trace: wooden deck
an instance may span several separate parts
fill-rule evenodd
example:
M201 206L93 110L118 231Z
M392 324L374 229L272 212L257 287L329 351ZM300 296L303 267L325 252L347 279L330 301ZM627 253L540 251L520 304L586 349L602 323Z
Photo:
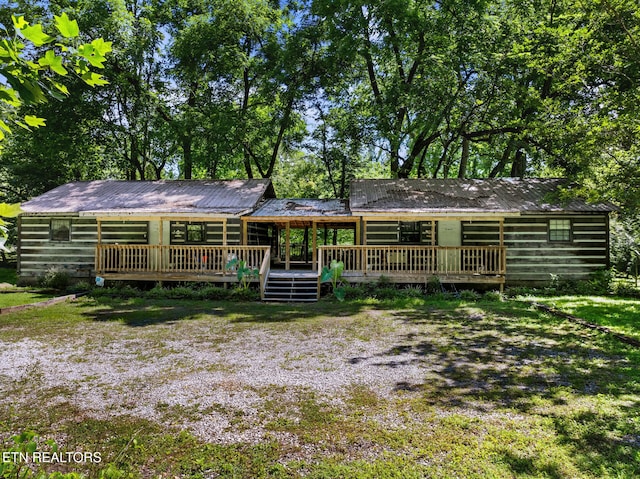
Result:
M237 282L237 267L229 264L233 259L244 261L249 269L259 269L259 282L262 295L270 267L270 248L266 246L200 246L168 245L135 245L99 244L96 248L95 274L106 279L127 280L220 282Z
M504 284L506 271L506 248L502 246L461 247L415 246L394 245L390 246L368 246L320 246L319 251L319 270L333 260L343 261L344 265L344 278L351 282L367 282L374 281L383 276L396 283L420 283L436 277L442 282L451 283L489 283Z
M413 246L390 245L386 246L322 246L318 248L318 262L315 268L297 272L302 276L318 277L324 265L329 265L332 260L342 261L344 265L343 277L350 282L372 282L384 277L395 283L424 283L436 277L443 283L485 283L504 284L506 271L506 248L502 246L463 247ZM293 275L292 271L271 270L270 248L266 246L206 246L162 245L131 245L101 244L96 247L96 275L109 279L126 280L222 282L238 282L236 268L229 267L229 262L235 258L246 262L247 266L260 272L258 280L262 296L269 275Z

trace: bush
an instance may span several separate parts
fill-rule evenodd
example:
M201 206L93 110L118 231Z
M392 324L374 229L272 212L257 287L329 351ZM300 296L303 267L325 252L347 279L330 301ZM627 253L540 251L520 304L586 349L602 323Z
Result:
M435 293L444 292L443 287L439 277L435 276L434 276L429 279L429 280L426 285L426 292L429 293Z
M621 283L617 283L612 287L613 293L617 296L635 298L640 298L640 290L629 284Z
M40 285L45 288L48 288L58 290L65 290L69 286L70 282L70 278L69 274L56 268L50 268L44 275L40 280Z
M479 300L481 296L479 293L473 290L462 290L459 295L461 300L468 301L472 301L474 302Z
M501 302L505 300L504 295L498 291L487 291L482 295L482 299L483 301L492 302Z

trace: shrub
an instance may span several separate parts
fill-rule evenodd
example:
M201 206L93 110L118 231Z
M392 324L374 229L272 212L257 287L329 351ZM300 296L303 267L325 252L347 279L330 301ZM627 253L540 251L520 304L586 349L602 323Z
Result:
M69 274L56 268L50 268L44 275L40 280L40 285L45 288L48 288L58 290L65 290L69 286L70 282L70 278Z
M487 291L482 295L482 299L483 301L492 302L501 302L505 300L505 298L503 294L498 291Z
M239 287L241 288L234 288L230 290L231 292L229 299L241 300L246 301L256 301L260 299L260 294L256 289L250 288L245 288Z
M231 298L233 294L233 290L214 286L205 286L199 290L199 295L201 299L208 300L226 300Z
M462 290L459 295L461 300L468 301L474 301L474 302L479 300L481 296L479 293L473 290Z
M623 283L617 283L612 288L615 295L623 297L640 298L640 290L636 288L631 285Z
M426 292L429 293L434 293L443 292L443 289L442 284L439 277L436 276L432 276L428 281L426 285Z
M403 289L403 295L407 297L411 297L418 298L424 296L424 290L422 286L417 284L408 284L410 285L406 285Z

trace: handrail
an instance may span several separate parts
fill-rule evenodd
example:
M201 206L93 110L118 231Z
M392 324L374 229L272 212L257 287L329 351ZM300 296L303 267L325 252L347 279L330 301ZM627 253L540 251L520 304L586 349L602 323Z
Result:
M345 273L353 272L365 274L386 274L403 273L407 274L462 275L474 274L491 275L506 275L506 247L502 246L420 246L386 245L377 246L363 245L345 246L319 246L318 267L320 271L322 263L327 263L334 259L343 261Z
M230 274L227 265L232 258L244 260L249 267L256 268L263 266L265 257L270 250L270 246L253 246L233 245L229 246L197 245L171 245L99 244L96 248L96 274L115 273L188 273L211 274Z
M265 293L266 287L266 283L267 283L270 270L270 247L265 252L259 272L260 292L261 299L264 300Z

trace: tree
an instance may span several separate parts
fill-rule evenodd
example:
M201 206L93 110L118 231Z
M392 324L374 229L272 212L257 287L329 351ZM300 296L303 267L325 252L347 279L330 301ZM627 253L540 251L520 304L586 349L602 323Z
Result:
M101 75L95 72L93 68L100 69L104 67L105 55L111 51L111 43L99 38L89 43L82 43L78 40L80 32L76 21L71 19L64 13L54 17L55 30L45 34L42 23L31 25L22 17L11 16L14 34L3 27L0 42L0 75L6 80L6 84L0 84L0 142L11 130L12 124L28 129L45 125L45 120L33 115L20 113L21 107L44 102L49 96L58 99L69 94L67 87L59 81L58 77L69 75L69 69L90 86L104 85L108 82ZM29 58L34 52L36 57Z
M54 17L55 31L51 30L49 35L43 29L43 25L38 23L31 25L21 16L11 16L14 32L11 33L3 26L0 42L0 75L7 83L0 83L0 148L7 134L12 133L12 127L16 125L28 130L45 125L45 119L29 114L23 113L22 109L46 101L48 97L59 99L69 94L68 88L57 79L69 75L69 69L90 86L105 85L107 81L99 74L95 73L94 68L101 69L105 60L105 55L111 51L111 44L99 38L89 43L82 43L78 40L80 34L77 22L64 14ZM19 206L2 203L0 207L0 216L11 217L18 214ZM6 223L0 219L0 248L4 251L7 232Z

